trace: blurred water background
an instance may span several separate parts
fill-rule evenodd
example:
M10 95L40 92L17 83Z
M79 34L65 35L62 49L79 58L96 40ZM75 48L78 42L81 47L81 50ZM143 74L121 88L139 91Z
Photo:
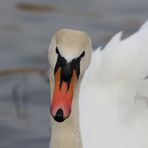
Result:
M32 69L36 68L42 68L48 71L47 49L48 49L49 40L55 31L61 28L68 28L79 29L87 32L92 38L93 47L104 46L113 35L121 30L125 31L123 37L125 37L136 31L144 21L148 19L148 0L1 0L0 3L0 73L6 69L10 70L0 76L0 148L47 148L48 146L50 134L49 113L49 88L47 75L44 75L37 71L36 73L23 71L20 73L13 68L24 68L31 67Z

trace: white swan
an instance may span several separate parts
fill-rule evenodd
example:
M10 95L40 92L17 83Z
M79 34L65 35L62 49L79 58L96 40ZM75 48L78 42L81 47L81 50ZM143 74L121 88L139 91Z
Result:
M108 44L102 52L99 48L92 54L91 40L86 33L79 31L65 29L57 32L52 39L49 48L50 76L50 82L52 95L51 106L51 114L56 121L51 118L51 128L52 132L51 139L51 148L81 148L83 144L83 148L148 148L148 110L146 100L145 100L136 96L147 95L145 86L147 86L146 80L143 80L148 71L148 22L140 28L141 29L127 39L121 40L122 33L117 33ZM80 94L79 91L79 85L80 87ZM144 87L144 90L140 89Z

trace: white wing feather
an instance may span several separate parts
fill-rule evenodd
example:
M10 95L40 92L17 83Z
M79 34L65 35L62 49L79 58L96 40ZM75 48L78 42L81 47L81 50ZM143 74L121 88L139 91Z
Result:
M131 36L126 39L122 40L120 39L121 37L121 33L117 34L110 42L105 48L102 54L102 61L99 73L99 77L105 81L109 81L117 79L124 77L129 78L143 78L146 73L148 69L148 23L146 23L141 29Z
M84 148L147 148L148 146L148 109L145 100L134 100L136 95L139 96L147 96L146 88L148 85L143 79L148 73L148 22L146 22L136 33L125 39L121 41L122 32L121 32L114 36L104 49L102 52L99 47L93 54L92 59L90 66L86 72L83 80L81 84L79 102L80 126L81 133L83 145Z

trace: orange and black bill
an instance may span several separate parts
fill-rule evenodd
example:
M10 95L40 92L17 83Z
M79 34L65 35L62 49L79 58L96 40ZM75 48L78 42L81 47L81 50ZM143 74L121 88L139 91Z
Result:
M56 121L60 122L64 121L67 117L68 118L71 112L72 99L73 99L74 90L77 79L76 71L74 69L72 75L72 76L70 80L70 82L66 82L62 80L61 79L61 68L58 68L58 69L55 74L55 85L52 99L51 108L51 114Z
M85 52L81 52L83 53L77 58L68 63L65 59L64 56L63 58L59 52L58 48L56 48L56 52L58 56L56 64L54 71L55 83L54 90L52 98L51 106L50 111L53 118L58 122L62 122L70 116L72 103L74 92L75 86L80 73L80 63L81 59L85 54Z

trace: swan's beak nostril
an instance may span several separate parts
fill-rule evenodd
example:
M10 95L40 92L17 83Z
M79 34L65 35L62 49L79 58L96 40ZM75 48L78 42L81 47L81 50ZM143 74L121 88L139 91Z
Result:
M58 109L58 110L54 118L57 122L62 122L66 119L64 119L63 110L62 109Z

